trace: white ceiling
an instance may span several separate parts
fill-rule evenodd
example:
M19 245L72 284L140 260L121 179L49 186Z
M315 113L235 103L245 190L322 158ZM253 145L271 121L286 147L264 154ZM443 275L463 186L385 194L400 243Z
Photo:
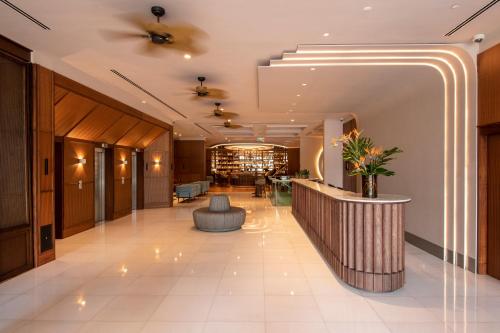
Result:
M270 59L280 58L283 51L294 51L299 44L446 43L469 42L472 35L483 31L487 36L484 45L495 44L488 36L500 36L500 5L496 5L450 38L442 36L491 0L348 0L268 0L264 1L216 0L139 1L135 0L89 0L83 1L43 0L10 0L52 29L45 31L0 2L0 33L34 50L35 61L83 83L165 121L175 121L175 130L185 138L200 138L206 135L209 143L222 142L225 137L233 141L255 141L256 136L265 136L266 141L294 145L302 130L316 127L326 116L340 117L375 105L380 108L414 90L431 75L424 70L408 73L409 69L329 68L313 72L292 68L271 69L266 67ZM164 23L188 22L206 31L209 37L205 42L208 52L186 61L181 53L167 52L161 59L144 56L136 52L142 42L106 42L98 30L105 29L135 31L118 17L123 14L138 13L153 21L149 10L152 5L162 5L168 10ZM211 101L193 101L187 89L196 85L196 76L207 75L207 86L226 89L231 98L222 104L226 110L239 113L240 117L232 121L245 126L237 131L212 126L222 123L206 117L213 109ZM109 69L118 70L188 117L184 118L113 75ZM409 75L418 79L411 81L411 86L399 83ZM372 11L363 11L364 6L373 6ZM196 123L213 134L205 133ZM265 127L267 123L282 127ZM459 4L459 8L451 9L452 4ZM300 101L294 101L298 92ZM326 31L330 36L322 37Z

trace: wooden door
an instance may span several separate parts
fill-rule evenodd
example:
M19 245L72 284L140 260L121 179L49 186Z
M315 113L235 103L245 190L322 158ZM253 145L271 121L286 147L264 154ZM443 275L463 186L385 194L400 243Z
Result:
M488 135L487 144L488 157L487 164L487 228L488 232L487 239L487 273L495 278L500 279L500 134Z
M30 143L29 106L28 100L30 97L28 84L30 75L28 63L0 51L0 143L2 143L2 152L0 162L0 281L16 275L33 267L33 239L32 216L31 189Z

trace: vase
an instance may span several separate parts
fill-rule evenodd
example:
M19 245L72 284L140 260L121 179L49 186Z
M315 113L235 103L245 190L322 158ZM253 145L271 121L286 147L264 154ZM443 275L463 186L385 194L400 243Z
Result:
M370 175L364 176L363 174L362 179L362 195L363 197L372 198L376 198L377 196L377 175Z

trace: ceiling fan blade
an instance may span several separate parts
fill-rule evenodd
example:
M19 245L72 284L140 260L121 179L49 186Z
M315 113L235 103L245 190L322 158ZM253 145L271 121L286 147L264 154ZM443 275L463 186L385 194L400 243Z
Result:
M143 55L145 55L151 57L159 58L164 56L165 54L163 49L157 45L149 41L148 41L138 49L138 52Z
M183 53L187 53L193 56L200 55L206 52L206 49L198 45L197 45L192 41L185 42L183 41L178 41L174 40L173 43L166 43L162 45L164 48L169 49Z
M109 30L99 30L100 35L106 40L108 41L127 40L133 40L131 39L137 40L140 38L149 38L149 37L146 33L134 32L119 31Z
M164 32L171 34L176 42L185 42L189 40L196 39L200 39L208 37L207 33L199 28L193 25L185 23L180 24L172 25L162 25L162 28L165 28Z
M221 89L213 88L209 88L208 91L208 97L216 99L228 99L227 92Z
M223 114L223 116L225 116L229 118L229 119L231 118L235 118L239 116L239 114L237 113L232 112L228 112L224 111Z

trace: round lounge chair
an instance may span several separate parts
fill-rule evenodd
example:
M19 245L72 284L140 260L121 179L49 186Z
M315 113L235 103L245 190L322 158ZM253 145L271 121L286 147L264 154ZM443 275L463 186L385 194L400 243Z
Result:
M238 207L231 207L227 195L215 195L211 197L209 207L200 208L193 211L194 224L199 230L211 232L221 232L239 230L245 221L246 215L245 209Z

